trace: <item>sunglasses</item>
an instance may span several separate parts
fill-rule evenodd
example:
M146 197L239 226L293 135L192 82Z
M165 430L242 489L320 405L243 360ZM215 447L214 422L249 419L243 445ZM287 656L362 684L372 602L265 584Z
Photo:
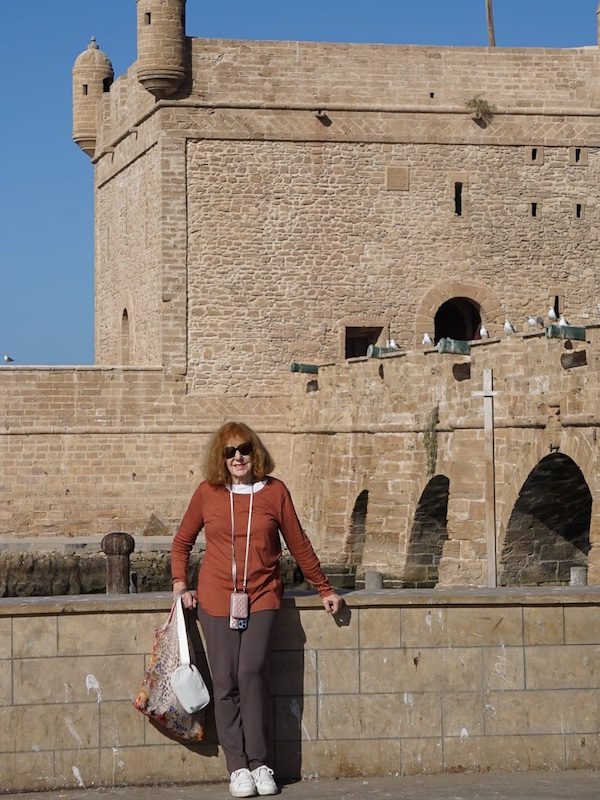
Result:
M237 451L242 456L247 456L251 454L253 450L253 445L249 442L245 442L235 446L229 446L224 448L225 459L233 459Z

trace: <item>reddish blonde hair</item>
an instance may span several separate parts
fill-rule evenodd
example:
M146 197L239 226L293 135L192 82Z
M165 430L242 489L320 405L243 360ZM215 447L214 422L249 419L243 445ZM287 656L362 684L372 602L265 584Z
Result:
M227 468L224 452L225 447L232 443L239 444L243 442L251 442L253 446L252 461L253 474L254 480L262 480L275 469L274 461L258 436L251 428L243 423L232 421L226 423L217 430L210 441L206 457L204 474L207 481L215 485L228 485L231 481L231 476Z

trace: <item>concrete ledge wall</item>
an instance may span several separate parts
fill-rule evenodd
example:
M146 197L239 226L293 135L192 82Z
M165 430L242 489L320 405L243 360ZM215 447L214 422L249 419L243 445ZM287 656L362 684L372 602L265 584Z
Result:
M280 776L331 776L436 773L447 771L600 768L600 591L591 587L579 590L454 590L357 593L346 595L351 614L349 626L339 627L323 613L317 597L287 598L279 620L272 652L274 764ZM23 791L100 785L107 786L177 781L199 782L223 779L226 771L209 726L207 742L193 751L162 738L130 704L140 684L154 629L163 622L171 600L165 594L112 597L44 598L0 602L0 791Z

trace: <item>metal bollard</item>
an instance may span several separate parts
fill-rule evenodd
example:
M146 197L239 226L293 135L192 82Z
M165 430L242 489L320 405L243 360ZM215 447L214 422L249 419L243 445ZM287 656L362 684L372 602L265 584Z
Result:
M365 571L365 590L372 592L381 590L383 587L383 576L381 572L377 571Z
M570 577L569 586L587 586L587 566L570 566Z
M107 555L106 578L106 594L128 594L130 590L130 554L135 550L135 540L130 534L122 532L113 532L104 536L101 543L101 549Z

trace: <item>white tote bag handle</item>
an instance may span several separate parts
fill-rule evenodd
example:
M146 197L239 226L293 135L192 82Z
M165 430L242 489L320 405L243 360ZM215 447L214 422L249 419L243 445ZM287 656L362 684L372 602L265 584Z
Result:
M180 666L189 666L190 664L189 644L188 640L183 607L183 600L181 596L177 601L176 606L176 615L178 638L179 643L180 661Z
M185 711L191 714L203 709L210 701L210 695L203 679L196 666L190 663L190 651L186 628L182 598L176 600L176 617L180 659L180 664L171 675L171 684L174 692L179 702Z

